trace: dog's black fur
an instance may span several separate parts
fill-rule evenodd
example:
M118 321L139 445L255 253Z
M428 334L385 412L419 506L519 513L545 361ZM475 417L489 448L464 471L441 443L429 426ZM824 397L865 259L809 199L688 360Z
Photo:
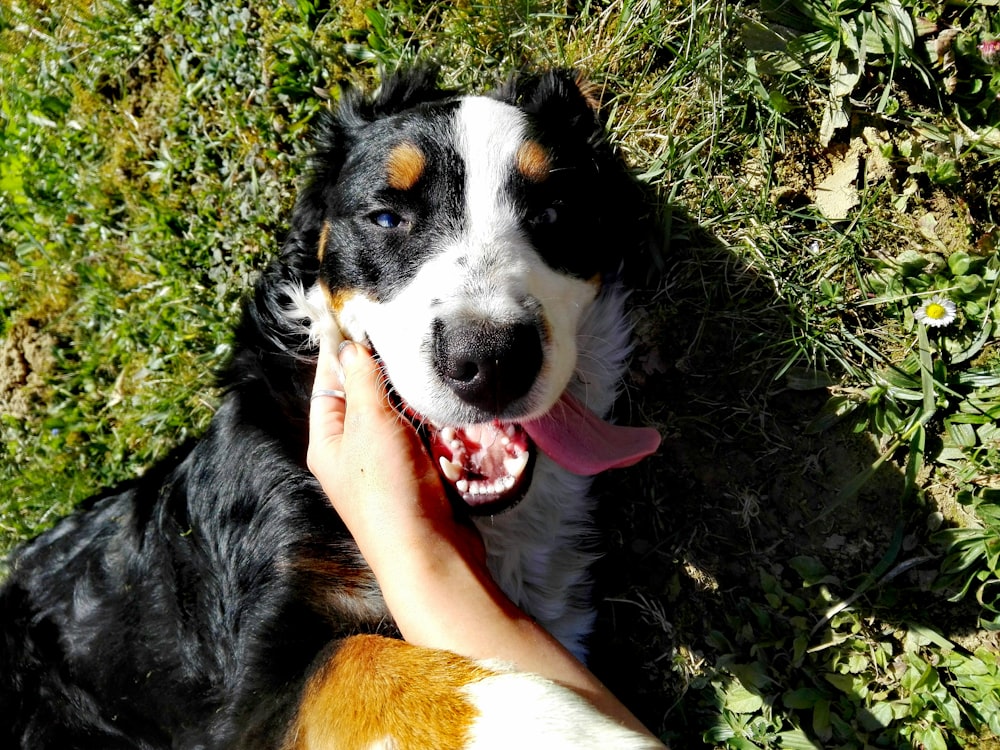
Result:
M235 353L224 374L225 396L206 434L132 482L85 503L79 511L12 555L10 576L0 592L0 746L7 748L279 748L313 660L340 637L357 632L395 633L375 583L357 549L305 465L308 405L315 359L306 331L287 316L289 283L310 288L320 271L315 248L337 173L351 146L352 132L379 117L450 95L435 88L433 71L389 79L374 100L349 94L339 115L326 115L320 125L312 174L297 203L280 257L263 272L237 331ZM538 108L537 117L555 116L585 131L579 141L593 146L599 134L583 100L569 73L520 79L495 95L519 104L537 99L559 112ZM605 240L591 235L586 243L559 243L559 247L589 247L609 255L567 256L555 262L582 274L612 271L621 259L608 247L629 245L608 228ZM608 187L602 200L626 200L620 185ZM594 151L611 164L610 149Z

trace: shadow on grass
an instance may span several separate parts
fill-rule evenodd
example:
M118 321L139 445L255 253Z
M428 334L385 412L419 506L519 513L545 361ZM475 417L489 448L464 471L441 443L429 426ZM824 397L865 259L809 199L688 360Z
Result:
M725 690L734 675L771 710L780 715L794 694L838 696L827 676L842 654L827 644L831 632L818 624L832 599L822 600L824 588L843 601L864 584L866 577L923 556L927 558L884 586L873 586L852 605L873 641L899 639L908 622L921 621L951 635L975 632L975 613L925 593L938 562L927 542L927 516L934 508L903 498L904 480L899 469L887 462L854 498L836 505L837 492L878 458L872 440L845 425L814 436L804 430L826 400L826 391L796 391L775 380L782 344L791 334L787 314L767 284L679 210L671 206L672 230L663 265L632 298L638 329L629 389L619 405L619 420L657 425L665 439L658 455L633 468L602 477L597 484L605 554L597 569L599 622L592 644L591 667L643 720L679 748L709 745L703 733L720 724ZM843 704L860 733L879 726L861 702ZM811 709L800 713L796 723L811 732Z

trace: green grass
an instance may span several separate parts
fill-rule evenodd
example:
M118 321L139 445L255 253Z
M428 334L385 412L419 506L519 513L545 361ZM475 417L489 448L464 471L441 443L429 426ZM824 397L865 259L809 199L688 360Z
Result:
M229 1L21 3L0 9L0 438L0 551L33 536L98 488L134 475L208 423L214 409L213 372L225 360L241 294L277 246L301 170L309 121L343 81L370 85L384 69L426 58L440 62L447 85L483 87L519 67L577 66L600 84L611 135L648 189L666 243L634 264L637 345L623 417L655 423L666 437L662 457L600 481L608 554L597 569L601 599L593 668L674 747L1000 747L1000 348L998 340L1000 93L1000 12L995 5L900 1L482 3ZM937 294L956 304L957 320L936 330L915 321L917 307Z

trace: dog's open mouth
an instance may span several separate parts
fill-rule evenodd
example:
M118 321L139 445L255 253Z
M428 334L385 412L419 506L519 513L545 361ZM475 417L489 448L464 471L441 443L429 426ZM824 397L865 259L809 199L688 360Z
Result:
M462 501L473 514L492 514L508 508L517 503L527 491L534 465L536 449L520 425L497 423L460 427L425 427L423 431L433 459L446 485L454 497Z
M629 466L656 451L661 438L655 429L619 426L600 419L568 393L564 393L551 410L541 417L519 424L497 422L465 426L437 426L419 418L408 409L410 418L417 423L446 486L453 498L461 501L473 515L495 514L511 507L522 499L528 488L539 451L570 472L581 475L593 475L608 469Z

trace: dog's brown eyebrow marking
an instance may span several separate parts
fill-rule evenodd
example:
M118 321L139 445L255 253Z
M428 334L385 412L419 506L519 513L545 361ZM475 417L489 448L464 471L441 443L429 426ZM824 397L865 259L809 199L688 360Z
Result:
M392 149L387 160L387 179L389 187L399 190L409 190L414 187L423 175L426 164L426 158L422 150L416 145L408 141L404 141Z
M516 166L521 175L531 182L540 183L548 179L552 166L552 160L550 152L537 141L529 140L520 145L516 155Z
M318 241L317 252L317 258L321 263L323 260L329 239L330 227L330 221L325 221L322 226Z

